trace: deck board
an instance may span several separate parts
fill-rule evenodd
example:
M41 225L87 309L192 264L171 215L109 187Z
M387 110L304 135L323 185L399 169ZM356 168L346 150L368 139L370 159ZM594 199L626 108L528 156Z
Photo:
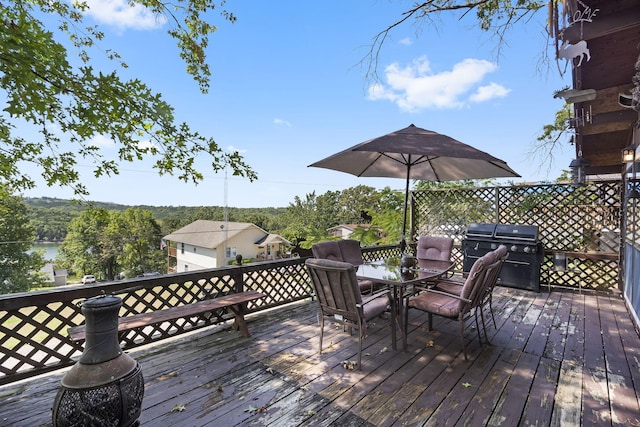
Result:
M545 295L548 297L544 300L544 304L540 309L539 317L532 330L531 334L528 338L524 351L531 354L542 356L544 352L550 333L552 327L552 323L556 315L558 304L560 298L559 293L554 292ZM545 294L541 293L539 297L543 298Z
M468 321L464 333L470 360L464 360L456 322L435 318L433 331L427 331L426 315L414 309L409 314L408 351L392 350L388 322L378 318L369 328L369 336L364 340L362 371L345 369L343 362L357 359L357 337L344 332L342 328L326 323L322 355L318 354L319 334L314 300L246 317L253 336L245 339L227 325L213 327L129 352L141 365L145 379L145 395L140 425L202 426L211 425L248 426L368 426L444 425L531 426L564 425L599 426L640 425L640 340L620 296L555 290L536 293L517 289L497 287L494 302L497 329L486 310L487 331L491 344L479 344L474 321ZM0 387L0 426L51 426L51 407L65 370Z
M513 426L518 425L527 400L522 399L523 392L531 389L535 375L540 359L538 356L525 353L520 353L517 363L495 406L499 411L492 411L492 415L488 422L489 425L496 426L500 425L509 426Z
M566 334L566 339L564 355L564 359L572 360L580 366L584 366L585 354L585 349L584 345L585 341L585 318L584 295L574 295L570 311Z
M565 426L576 426L580 424L582 395L582 366L570 360L563 360L561 366L555 398L555 403L551 419L552 425Z
M606 371L603 369L594 369L584 366L583 371L583 402L582 413L583 425L588 426L611 426L612 422L609 401L609 392L607 382Z
M519 421L518 425L522 427L535 426L545 426L550 425L553 408L558 384L557 380L560 370L561 362L552 359L541 357L536 370L531 387L529 391L524 410Z

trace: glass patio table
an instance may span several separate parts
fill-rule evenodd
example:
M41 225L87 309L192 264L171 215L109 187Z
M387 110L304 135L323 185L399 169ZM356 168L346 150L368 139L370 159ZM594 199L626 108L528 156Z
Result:
M403 350L406 350L407 344L407 328L404 324L404 297L408 287L436 280L448 272L453 268L454 263L450 261L424 260L416 260L417 265L413 267L402 267L399 258L388 259L364 263L360 265L356 266L356 274L357 278L370 280L377 284L381 284L389 286L392 290L392 294L396 304L396 321L401 333Z

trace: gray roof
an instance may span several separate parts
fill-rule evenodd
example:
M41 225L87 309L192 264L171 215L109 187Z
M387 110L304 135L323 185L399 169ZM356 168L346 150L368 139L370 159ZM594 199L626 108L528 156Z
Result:
M269 244L274 244L281 243L287 245L292 245L292 243L281 236L277 234L272 234L270 233L262 239L255 243L259 245L259 246L263 246Z
M165 240L173 241L211 249L215 248L222 244L226 237L230 239L248 229L255 228L268 235L266 231L251 223L201 220L196 221L162 238Z

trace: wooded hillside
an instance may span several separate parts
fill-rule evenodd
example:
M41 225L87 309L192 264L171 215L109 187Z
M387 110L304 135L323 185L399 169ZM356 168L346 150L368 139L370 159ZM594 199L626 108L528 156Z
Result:
M151 211L154 217L161 225L163 232L167 234L197 219L218 220L224 220L224 207L218 206L201 206L197 207L183 206L156 206L140 205L132 206L101 202L79 202L63 199L44 197L40 198L22 198L27 207L30 220L36 227L37 240L47 242L60 242L64 240L70 221L80 213L92 207L103 208L109 210L124 211L129 208L138 208ZM283 227L278 218L285 212L287 208L227 208L228 221L251 222L270 232L278 232Z

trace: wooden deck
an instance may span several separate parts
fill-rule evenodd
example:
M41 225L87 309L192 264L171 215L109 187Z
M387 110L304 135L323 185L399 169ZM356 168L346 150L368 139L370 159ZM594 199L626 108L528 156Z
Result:
M317 355L319 331L316 321L315 302L306 302L247 318L252 338L244 338L224 326L129 353L141 363L146 385L140 426L206 426L260 425L279 426L389 426L393 425L466 426L539 426L608 425L640 426L640 341L621 298L612 295L561 291L535 293L507 288L497 288L495 301L498 329L488 326L492 345L480 347L475 330L469 323L466 334L470 350L470 362L463 361L456 323L436 318L435 332L426 332L426 316L411 311L408 352L392 350L386 322L381 320L371 327L365 345L362 371L345 369L343 361L356 359L357 339L333 326L325 334L326 351ZM51 408L63 371L0 388L0 426L30 426L51 425Z

